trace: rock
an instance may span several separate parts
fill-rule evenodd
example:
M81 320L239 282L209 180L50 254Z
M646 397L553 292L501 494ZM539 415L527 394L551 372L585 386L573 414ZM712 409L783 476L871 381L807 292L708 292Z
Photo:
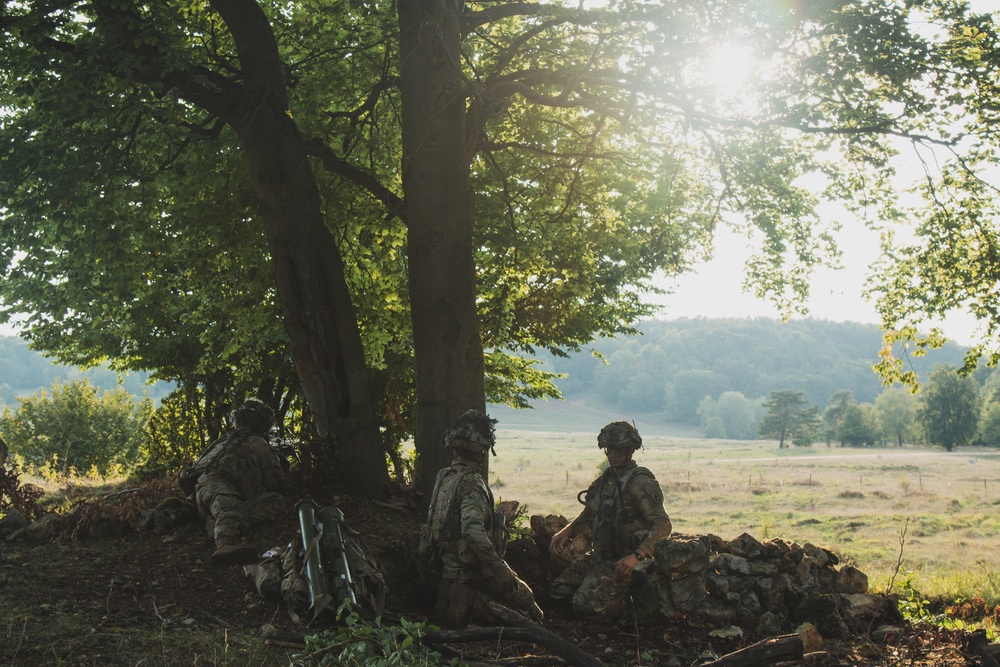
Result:
M815 626L810 623L803 623L796 628L796 632L803 643L804 653L812 653L821 650L823 646L823 638Z
M129 519L129 524L132 529L137 532L144 532L154 529L155 522L156 511L152 509L147 509L134 513Z
M751 561L749 564L750 570L750 574L757 577L766 576L773 576L778 574L779 570L778 564L772 561L765 561Z
M674 608L669 588L669 580L657 571L648 569L636 571L637 567L633 572L633 579L629 589L631 600L631 604L635 622L639 624L654 624L675 618L678 611Z
M897 601L895 597L880 595L856 594L842 594L837 596L842 615L852 628L862 629L879 624L891 624L904 621L898 609Z
M779 580L774 578L760 577L755 580L754 587L757 592L762 608L766 610L780 613L786 611L785 598L785 592Z
M567 525L569 522L565 517L556 515L548 515L544 516L538 515L532 515L529 520L529 524L534 534L547 544L553 535Z
M704 571L710 565L710 545L708 539L703 537L673 536L662 540L655 546L654 557L657 565L665 574L678 573L692 573Z
M843 620L836 600L832 594L821 594L808 597L791 610L791 618L793 622L810 622L825 637L843 637L847 632L847 628Z
M769 611L763 613L760 617L755 629L757 636L775 636L782 633L787 622L787 618L780 614Z
M722 626L730 624L736 619L737 615L736 607L723 601L708 596L694 614L703 621L714 626Z
M670 592L674 607L678 610L684 612L690 612L695 610L700 606L707 596L705 576L702 572L670 581Z
M714 572L706 572L706 588L709 594L718 597L724 597L729 591L730 578Z
M53 513L49 513L29 525L24 529L23 534L27 539L43 541L51 540L60 529L61 525L60 516Z
M886 644L895 642L903 635L904 631L901 627L890 625L883 625L875 629L871 634L871 638L873 642Z
M803 548L807 556L815 561L821 567L829 565L835 565L839 563L839 557L829 550L807 543Z
M869 584L867 575L856 568L848 565L841 568L837 574L834 583L835 592L847 594L864 594L868 592Z
M743 637L744 633L743 630L738 626L733 625L717 629L710 632L708 636L726 639Z
M714 565L722 574L730 575L735 574L750 575L750 565L746 558L736 555L728 553L719 553L715 560Z
M0 520L0 538L5 538L26 527L29 523L25 516L15 508L10 508Z
M754 559L764 555L764 547L760 542L747 533L743 533L738 537L727 544L723 549L729 553L748 559Z

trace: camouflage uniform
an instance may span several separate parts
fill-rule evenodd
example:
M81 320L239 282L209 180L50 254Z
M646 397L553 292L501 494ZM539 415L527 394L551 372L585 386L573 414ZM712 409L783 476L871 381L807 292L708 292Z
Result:
M435 613L447 627L460 627L469 623L494 624L498 622L489 609L487 602L495 602L537 621L542 620L542 613L535 602L530 588L514 574L502 557L505 540L502 518L495 515L493 494L479 472L480 465L461 452L465 450L484 452L492 446L492 431L488 442L468 431L460 431L456 436L454 427L446 438L447 446L457 448L453 465L438 472L428 514L428 520L420 550L430 560L432 569L441 576ZM463 438L476 438L469 449L462 446Z
M283 472L280 461L265 439L242 429L237 429L215 443L202 458L205 470L198 480L195 492L195 499L200 514L206 521L206 529L218 543L227 539L238 540L249 526L280 518L284 507L284 497L276 491L281 487Z
M583 615L614 615L624 598L629 581L615 574L615 563L632 553L647 558L651 556L658 541L670 535L673 527L664 508L662 490L651 471L630 460L616 469L610 466L590 486L586 492L585 509L565 528L570 537L589 531L593 547L591 552L574 560L550 585L549 596L557 601L572 598L574 611Z

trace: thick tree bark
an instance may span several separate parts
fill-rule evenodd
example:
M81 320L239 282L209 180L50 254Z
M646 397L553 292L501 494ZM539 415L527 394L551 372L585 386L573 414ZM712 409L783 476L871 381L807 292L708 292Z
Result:
M212 3L225 20L237 46L247 94L233 107L219 114L238 133L249 167L274 265L277 289L298 375L321 438L332 446L337 486L347 492L369 497L383 495L389 477L376 417L376 403L357 322L357 315L350 297L340 252L324 223L318 190L302 138L289 110L284 75L271 27L257 4L249 0L217 0Z
M408 235L409 280L416 369L417 413L415 436L417 456L417 488L429 498L436 471L450 463L442 444L442 435L451 422L468 408L485 409L483 352L476 306L476 278L472 244L473 214L465 136L466 97L460 57L461 33L460 0L400 0L398 13L400 26L402 129L402 179Z

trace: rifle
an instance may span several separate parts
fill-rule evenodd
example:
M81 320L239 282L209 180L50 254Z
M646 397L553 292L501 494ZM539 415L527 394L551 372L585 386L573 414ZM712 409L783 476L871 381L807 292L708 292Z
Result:
M326 507L321 510L315 502L306 498L296 505L302 537L304 572L308 585L313 620L335 598L338 606L347 600L353 605L357 603L342 530L344 515L338 507Z
M297 443L293 440L274 437L269 440L270 448L277 454L286 472L290 469L292 461L299 463L300 459L297 447Z

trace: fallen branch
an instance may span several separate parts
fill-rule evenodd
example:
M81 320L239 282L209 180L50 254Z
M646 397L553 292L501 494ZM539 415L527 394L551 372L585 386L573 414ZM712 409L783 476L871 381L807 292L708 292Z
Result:
M761 667L781 662L803 661L804 653L804 645L800 635L794 634L770 638L721 657L714 661L708 663L704 663L699 667Z
M488 627L473 627L464 629L428 631L422 634L422 641L429 644L440 644L507 640L529 642L545 648L569 664L579 667L603 667L603 662L560 636L501 606L489 602L489 607L494 614L510 626Z

